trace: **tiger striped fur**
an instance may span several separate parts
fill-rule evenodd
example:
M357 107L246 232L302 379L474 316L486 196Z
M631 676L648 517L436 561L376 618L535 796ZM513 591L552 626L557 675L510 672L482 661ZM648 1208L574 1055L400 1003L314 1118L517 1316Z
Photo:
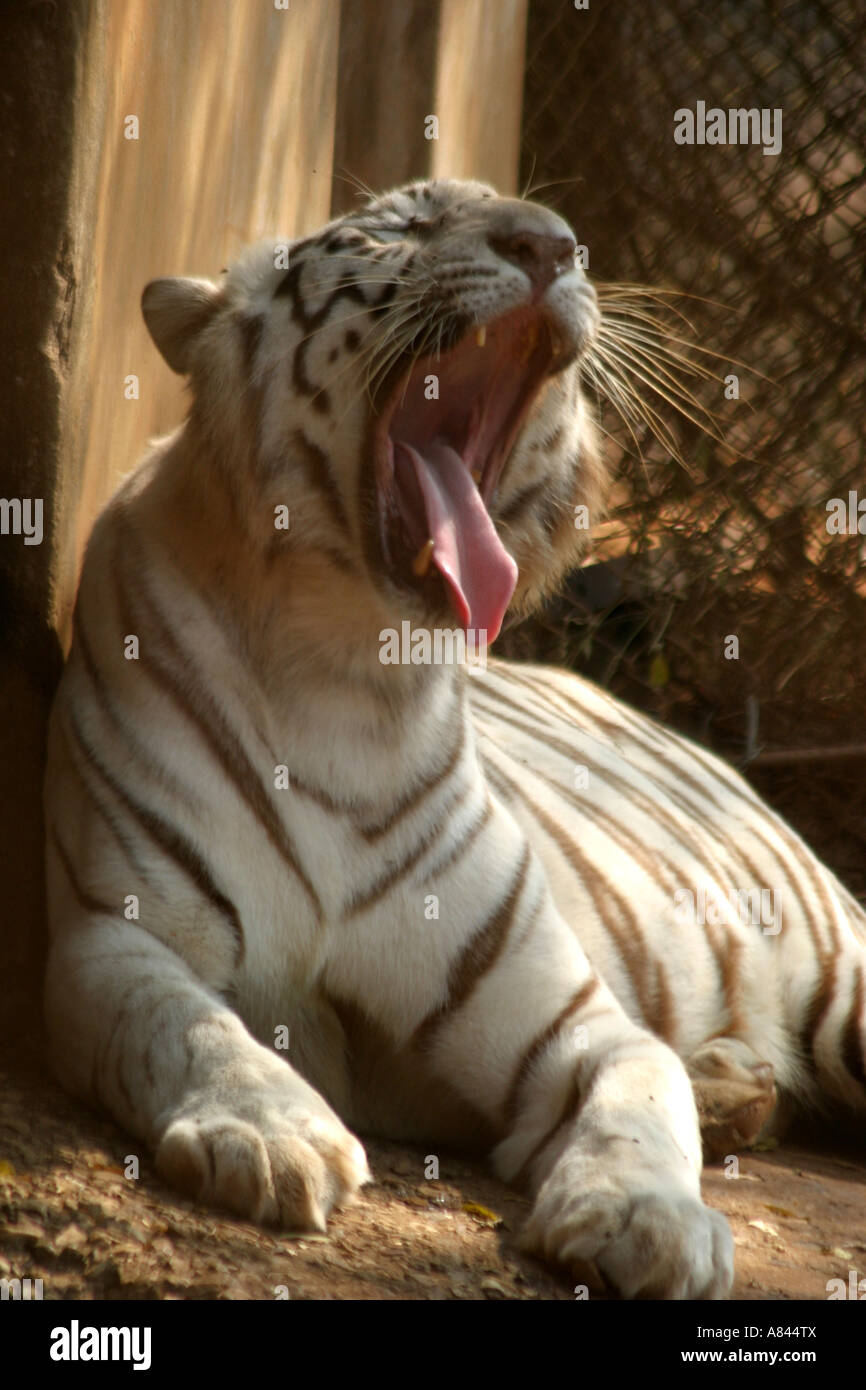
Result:
M475 616L493 637L507 602L526 612L580 557L575 506L598 515L606 478L578 381L599 324L596 297L574 260L573 233L553 212L473 183L439 181L392 192L298 243L252 249L220 283L156 280L143 295L147 326L169 364L192 382L190 418L124 482L95 525L82 573L72 647L52 716L45 792L51 953L45 1001L53 1064L66 1087L103 1107L152 1148L159 1173L183 1191L257 1221L316 1230L369 1179L357 1131L486 1150L503 1178L526 1184L533 1200L523 1245L627 1296L723 1297L732 1283L732 1242L725 1220L700 1201L701 1139L714 1154L751 1140L771 1119L777 1092L794 1104L865 1107L866 936L863 912L799 839L723 763L568 673L522 665L382 664L382 631L461 626ZM774 891L782 918L745 923L738 894ZM689 921L689 894L712 909ZM273 1046L279 1028L288 1027L288 1054Z

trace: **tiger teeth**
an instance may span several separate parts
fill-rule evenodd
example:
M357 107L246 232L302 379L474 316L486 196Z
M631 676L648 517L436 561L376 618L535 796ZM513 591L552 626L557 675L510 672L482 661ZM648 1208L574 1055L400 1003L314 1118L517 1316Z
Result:
M422 546L416 555L412 563L412 571L415 576L421 578L425 577L430 567L434 548L434 540L430 537Z
M476 339L477 345L481 348L485 347L486 339L486 327L483 326L477 329Z
M538 329L536 325L532 325L527 331L525 335L522 350L520 354L520 364L523 365L527 362L533 351L538 341Z

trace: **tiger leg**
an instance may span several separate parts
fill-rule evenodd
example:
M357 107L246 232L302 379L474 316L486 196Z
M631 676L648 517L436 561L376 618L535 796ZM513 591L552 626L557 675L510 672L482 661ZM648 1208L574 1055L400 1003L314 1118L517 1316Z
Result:
M456 992L437 1005L416 1031L416 1042L429 1068L457 1083L466 1099L496 1120L502 1137L493 1152L494 1167L506 1181L525 1182L535 1200L521 1241L526 1250L568 1266L587 1282L603 1282L626 1297L723 1298L732 1282L733 1244L725 1218L703 1205L700 1194L701 1146L691 1085L682 1062L668 1046L629 1019L607 986L592 970L572 931L548 898L539 902L537 878L528 870L521 892L511 893L507 950L492 951L482 932L469 941L449 976ZM492 914L498 931L505 931L503 913Z
M276 1223L291 1229L323 1229L329 1209L349 1199L369 1177L363 1149L324 1101L289 1065L251 1037L236 1014L170 949L141 927L92 919L59 937L50 953L46 989L50 1060L64 1085L87 1100L106 1106L120 1125L139 1135L155 1153L156 1168L167 1182L198 1199L259 1222Z
M725 1218L702 1204L700 1193L701 1156L696 1113L689 1080L679 1059L666 1045L628 1020L612 997L601 1015L590 1008L588 1054L571 1058L575 1079L570 1099L574 1112L537 1143L524 1162L536 1198L521 1240L524 1249L569 1265L577 1278L592 1288L611 1288L624 1297L687 1299L725 1297L733 1279L733 1243ZM513 1146L511 1139L499 1149L500 1165Z
M730 1037L717 1037L706 1042L686 1060L686 1069L690 1077L699 1119L704 1161L718 1160L754 1142L765 1128L776 1108L777 1099L773 1067L761 1058L742 1040Z

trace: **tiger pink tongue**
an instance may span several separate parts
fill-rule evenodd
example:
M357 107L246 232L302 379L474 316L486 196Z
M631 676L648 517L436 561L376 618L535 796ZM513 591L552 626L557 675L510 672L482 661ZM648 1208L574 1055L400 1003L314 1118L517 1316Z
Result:
M504 548L468 469L457 451L438 441L425 445L423 455L410 445L395 441L395 465L398 450L410 460L423 500L429 537L435 542L431 559L446 581L456 613L462 625L485 635L488 642L495 641L516 584L518 572L516 563Z

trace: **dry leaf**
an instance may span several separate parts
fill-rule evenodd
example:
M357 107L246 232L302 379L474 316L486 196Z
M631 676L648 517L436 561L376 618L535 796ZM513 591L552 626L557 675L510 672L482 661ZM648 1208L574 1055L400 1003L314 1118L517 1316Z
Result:
M471 1216L481 1224L488 1226L493 1227L503 1224L503 1218L492 1211L476 1203L469 1202L462 1204L462 1210Z
M513 1292L495 1278L489 1277L482 1280L480 1286L483 1291L496 1293L500 1295L504 1298L513 1299L515 1296Z
M761 1220L751 1220L746 1224L770 1236L778 1238L780 1233L770 1224Z

